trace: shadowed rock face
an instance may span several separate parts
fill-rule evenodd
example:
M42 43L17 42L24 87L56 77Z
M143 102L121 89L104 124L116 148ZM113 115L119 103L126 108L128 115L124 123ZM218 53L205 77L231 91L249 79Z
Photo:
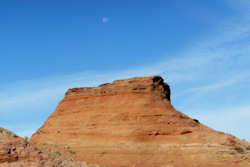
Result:
M68 90L65 97L60 103L54 112L37 132L32 136L31 141L40 145L46 145L53 149L57 149L63 152L64 156L73 156L76 160L113 167L173 167L218 167L224 165L231 167L245 166L249 166L250 162L249 154L245 149L243 154L237 152L234 148L245 148L249 144L240 140L231 135L215 131L203 125L197 120L193 119L178 111L171 105L170 98L170 89L160 76L154 76L150 77L145 77L120 80L94 87L73 88Z

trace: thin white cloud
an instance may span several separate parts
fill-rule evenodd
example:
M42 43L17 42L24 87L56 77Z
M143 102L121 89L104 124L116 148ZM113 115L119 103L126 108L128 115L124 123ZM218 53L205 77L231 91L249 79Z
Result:
M83 86L95 86L104 82L111 82L112 80L137 76L154 75L162 75L170 85L183 85L190 82L209 81L207 85L201 86L198 84L192 84L185 92L201 92L222 89L239 83L249 79L250 74L249 70L245 68L239 69L231 68L236 67L234 59L243 62L250 61L250 41L248 40L250 35L250 18L249 14L245 12L240 19L233 19L221 24L216 33L193 44L193 46L178 53L177 52L174 58L162 60L160 63L150 64L143 67L139 67L131 70L126 70L114 72L86 72L63 76L59 76L15 83L0 90L0 113L6 113L13 114L19 107L28 106L34 108L39 105L45 105L50 101L58 102L58 98L62 98L67 88ZM215 117L203 114L199 111L200 118L206 122L205 117L210 119L206 121L214 127L221 125L216 121L210 121L217 118ZM234 111L236 111L243 110L241 106L238 106L235 110L230 112L232 117L236 116ZM224 81L216 71L225 71L225 79ZM101 21L106 24L110 19L104 16ZM247 115L241 114L237 115L238 119L245 117ZM227 110L220 109L221 113L226 113L229 111ZM27 132L18 132L28 136L29 136ZM35 128L27 130L30 134ZM226 123L227 124L231 123L229 119ZM233 125L240 129L241 126ZM239 74L237 70L241 71Z
M163 60L159 63L151 64L144 67L141 67L130 70L119 71L115 73L113 72L102 72L102 75L98 72L86 72L69 75L38 79L38 80L25 81L20 83L13 83L14 86L9 86L4 89L6 90L0 93L0 108L6 108L21 105L25 105L25 103L38 101L42 103L46 99L57 97L62 95L62 91L64 92L67 88L72 87L88 85L96 85L102 82L109 82L115 79L125 78L135 76L155 75L158 74L162 75L166 78L168 82L175 84L192 80L193 81L201 79L204 73L209 73L208 68L215 68L221 66L231 66L232 59L241 55L245 55L244 58L248 56L250 61L250 42L242 44L239 40L246 38L250 35L250 22L247 22L248 18L243 17L241 21L237 20L236 22L226 23L220 26L225 29L220 28L219 32L208 39L205 39L196 43L191 47L178 53L175 58ZM236 76L223 83L222 82L214 79L214 83L201 87L190 88L189 91L214 89L215 88L222 88L239 82L238 77ZM104 17L103 20L105 22L109 20L109 18ZM34 85L35 89L30 89L30 85ZM11 93L13 88L14 87L14 93ZM246 76L250 73L247 70L247 72ZM241 73L246 73L242 70ZM20 85L17 87L14 85Z
M183 92L183 93L200 92L198 93L205 92L220 89L222 89L228 87L233 86L242 82L248 82L250 79L250 71L248 71L244 72L238 73L232 76L231 76L225 80L217 81L210 84L208 84L204 86L191 88L184 91Z
M215 108L207 111L203 110L203 112L197 111L187 111L190 116L194 118L198 119L203 123L219 131L224 131L222 132L230 133L247 140L250 141L250 137L247 133L249 129L250 107L250 105L238 105L240 106L235 105L234 107L230 108Z

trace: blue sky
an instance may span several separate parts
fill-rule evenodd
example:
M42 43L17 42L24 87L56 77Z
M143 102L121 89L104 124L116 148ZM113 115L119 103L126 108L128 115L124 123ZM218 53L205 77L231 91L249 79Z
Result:
M250 2L246 0L205 0L201 1L195 0L186 1L182 0L94 0L88 1L76 0L72 1L60 0L49 1L45 0L28 1L12 0L2 0L0 4L0 74L1 78L0 87L0 126L10 129L22 136L29 136L36 131L52 112L68 88L83 86L95 86L104 82L110 82L117 79L139 76L160 75L170 84L172 92L172 103L179 110L199 120L209 126L218 130L233 134L242 139L250 140L249 128L250 107Z

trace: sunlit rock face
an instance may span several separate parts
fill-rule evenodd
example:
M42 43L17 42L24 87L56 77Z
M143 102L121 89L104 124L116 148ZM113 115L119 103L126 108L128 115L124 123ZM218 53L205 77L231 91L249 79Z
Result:
M119 80L96 87L86 87L69 89L64 98L59 104L54 112L37 132L32 136L31 141L40 145L45 145L55 150L60 150L64 156L71 156L76 160L109 167L217 167L226 166L231 167L246 166L250 166L250 159L249 154L246 149L248 143L240 140L231 135L216 131L202 124L198 120L193 119L178 111L171 105L170 98L170 86L159 76L153 76L149 77L142 77ZM240 153L234 148L243 148L245 153Z
M0 127L0 167L72 167L87 167L89 166L85 163L78 163L71 160L66 159L60 156L54 152L52 152L47 148L42 148L29 143L27 138L24 139L11 132L10 131Z

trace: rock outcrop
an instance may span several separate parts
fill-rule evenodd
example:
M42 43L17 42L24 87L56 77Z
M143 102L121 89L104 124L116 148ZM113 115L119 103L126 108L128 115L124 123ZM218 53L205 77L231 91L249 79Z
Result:
M60 103L53 114L47 120L41 128L32 136L31 141L39 145L46 145L52 149L56 149L61 151L65 157L71 156L78 161L85 161L89 163L98 164L109 167L219 167L223 166L232 167L245 167L250 166L250 155L246 148L249 143L242 141L231 135L216 131L202 124L198 120L193 119L178 111L171 105L170 98L170 89L160 76L154 76L150 77L134 78L115 81L112 83L103 84L97 87L86 87L69 89L64 98Z
M50 152L50 150L44 147L45 148L38 147L34 145L29 144L28 140L17 136L17 135L5 129L1 128L0 129L0 167L88 167L87 164L79 163L75 162L72 160L68 160L58 155L60 153L58 152Z

